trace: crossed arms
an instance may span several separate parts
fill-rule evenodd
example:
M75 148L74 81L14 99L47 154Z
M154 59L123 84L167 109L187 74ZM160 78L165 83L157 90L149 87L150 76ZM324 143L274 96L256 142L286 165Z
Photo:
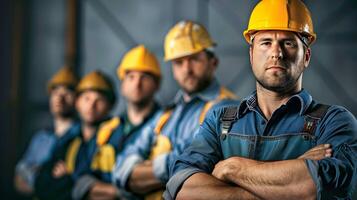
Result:
M304 154L297 159L291 160L271 162L264 162L238 157L232 157L217 163L211 175L203 173L195 173L186 180L177 196L177 199L205 199L209 198L230 199L263 199L292 199L316 199L316 189L313 181L305 163L304 159L312 159L317 160L332 156L331 153L330 145L319 145Z

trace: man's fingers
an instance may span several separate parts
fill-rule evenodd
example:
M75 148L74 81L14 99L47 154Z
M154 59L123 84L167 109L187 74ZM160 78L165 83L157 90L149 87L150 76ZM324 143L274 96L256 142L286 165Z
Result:
M58 161L60 162L57 162L53 169L52 173L54 177L58 178L58 177L62 176L67 173L67 169L65 163L62 161Z
M317 151L325 149L328 149L332 146L329 144L321 144L313 148L306 152L310 152Z
M330 157L332 156L332 152L331 145L327 144L321 144L323 145L319 145L311 149L305 153L301 156L298 158L303 159L320 160L326 158L326 157Z

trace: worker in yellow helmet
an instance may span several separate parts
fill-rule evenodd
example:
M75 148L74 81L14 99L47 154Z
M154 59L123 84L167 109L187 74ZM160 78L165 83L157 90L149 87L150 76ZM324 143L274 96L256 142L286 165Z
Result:
M143 130L136 142L128 147L119 157L117 161L113 176L116 183L119 187L127 189L136 194L144 195L146 199L161 199L164 186L168 179L168 166L172 158L182 152L189 144L197 131L207 112L213 107L217 107L229 102L227 99L233 99L235 95L219 84L215 77L215 73L218 63L218 59L214 52L215 43L204 27L200 24L196 22L186 20L178 23L170 30L166 36L164 45L165 55L165 60L171 62L173 71L173 75L180 87L174 101L171 106L156 115L149 127Z
M82 199L94 184L99 183L103 185L110 185L111 181L111 170L115 163L115 157L119 149L118 134L106 131L101 131L101 126L102 122L108 119L108 115L115 102L115 95L112 83L109 78L99 71L93 71L82 78L77 87L76 86L77 99L75 104L81 121L71 132L72 137L64 144L56 148L52 159L43 166L35 183L36 196L40 199ZM102 192L102 198L116 197L118 193L116 187L111 187Z
M159 63L155 55L149 51L149 49L143 45L138 45L127 52L122 59L120 64L117 69L117 73L118 77L121 82L121 95L126 99L126 108L124 112L102 124L99 134L106 132L119 135L118 140L119 155L129 146L139 140L138 135L150 122L153 118L154 114L160 109L159 105L155 102L154 97L159 88L161 79L161 72ZM95 182L88 192L88 198L103 197L103 191L110 191L115 186L108 184L104 184L100 182ZM134 195L124 190L121 190L116 197L120 196L127 199L140 199L140 197Z
M250 18L248 28L243 34L250 46L250 60L253 73L256 79L256 91L244 99L238 105L218 109L208 115L199 132L189 148L171 162L170 173L171 177L166 186L165 199L312 199L353 199L352 194L357 184L357 122L353 114L341 106L318 104L306 90L302 89L302 79L304 71L308 67L311 56L310 46L316 39L310 13L301 0L262 0L255 7Z
M56 144L61 142L68 131L73 124L75 116L74 101L75 103L75 91L74 91L78 81L71 67L65 66L58 71L51 79L48 83L49 104L50 112L53 117L53 123L51 127L39 130L32 138L30 143L23 156L16 166L15 175L15 186L18 191L24 194L30 195L33 193L34 181L37 175L38 170L44 162L45 162L50 158L52 150Z

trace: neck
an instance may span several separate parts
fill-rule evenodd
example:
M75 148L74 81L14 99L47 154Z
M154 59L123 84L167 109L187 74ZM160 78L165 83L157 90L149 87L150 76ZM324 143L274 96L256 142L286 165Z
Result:
M65 134L67 130L71 125L73 123L73 119L68 117L55 116L54 119L54 126L55 134L56 136L61 137Z
M188 102L192 100L192 96L205 90L213 83L213 78L212 78L208 80L203 85L203 86L196 91L190 93L184 90L182 90L183 92L183 96L184 102Z
M82 132L83 138L85 142L89 141L95 134L95 133L97 126L96 126L83 122L82 125Z
M184 102L188 102L192 99L191 95L187 94L189 93L184 92L183 95Z
M291 96L297 93L302 89L301 85L293 88L292 89L285 92L278 92L272 91L262 87L258 82L257 84L257 98L259 107L266 118L268 120L270 119L274 111L278 109L278 108L287 103L287 102Z
M131 123L135 125L138 125L144 121L145 117L147 117L151 112L154 106L154 102L152 101L149 102L149 103L144 106L140 106L130 103L128 103L128 107L127 112L128 117Z

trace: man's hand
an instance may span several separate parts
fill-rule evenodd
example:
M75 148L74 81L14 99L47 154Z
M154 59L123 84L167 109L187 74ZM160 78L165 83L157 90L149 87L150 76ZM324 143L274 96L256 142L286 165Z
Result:
M233 183L231 177L243 171L248 167L257 165L262 164L262 162L254 160L244 158L235 156L237 157L231 157L225 160L223 160L217 163L212 173L212 175L218 179L227 183Z
M90 190L88 195L88 199L91 200L110 200L119 199L119 191L114 185L106 183L101 182L97 181ZM122 199L121 197L120 199Z
M22 193L22 194L29 195L33 193L33 190L27 183L24 179L24 178L19 175L15 175L14 184L15 182L15 187L17 190L18 191Z
M58 161L53 168L52 173L52 174L55 178L59 178L67 174L68 173L67 168L65 162L61 160L62 161Z
M331 157L332 153L331 145L329 144L321 144L309 150L299 157L298 158L298 159L302 159L317 160L315 161L320 160L329 157Z

